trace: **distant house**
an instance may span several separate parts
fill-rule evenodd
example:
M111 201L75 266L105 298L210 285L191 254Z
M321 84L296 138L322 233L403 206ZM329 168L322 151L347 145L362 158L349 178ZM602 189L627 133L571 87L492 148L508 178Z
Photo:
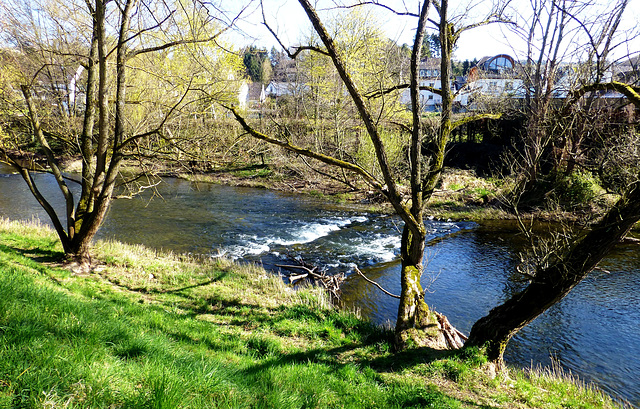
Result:
M294 82L271 82L266 88L265 90L267 97L277 98L283 96L293 96L300 95L300 93L309 88L305 85L300 83Z
M504 54L498 54L500 55L484 57L475 66L471 68L467 76L466 82L455 99L461 106L473 109L480 98L514 98L519 99L524 98L525 94L524 84L523 80L520 76L516 61L511 56Z
M239 89L238 96L238 101L240 108L245 109L254 109L258 107L265 102L266 98L266 94L264 84L255 82L253 83L249 83L243 82Z
M305 84L304 73L299 70L296 60L285 58L284 57L279 59L274 68L272 81L268 85L265 90L267 97L277 99L280 97L287 96L296 97L301 96L304 92L309 90L309 87Z
M441 75L441 60L438 58L428 58L421 61L418 68L419 82L419 87L427 87L438 90L442 88ZM419 95L419 101L422 111L432 112L441 110L442 98L439 94L428 89L421 89ZM410 92L407 88L403 93L401 97L401 102L406 105L411 104L410 96ZM455 87L455 82L452 82L450 86Z
M636 57L626 60L614 66L612 75L614 80L617 81L629 84L635 84L637 85L640 81L640 56L636 56Z

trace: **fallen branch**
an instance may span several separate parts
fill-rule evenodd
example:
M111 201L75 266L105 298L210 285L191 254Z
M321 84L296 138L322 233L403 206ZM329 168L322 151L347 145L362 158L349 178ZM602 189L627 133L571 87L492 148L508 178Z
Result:
M332 300L336 301L340 299L341 286L347 276L343 273L332 275L328 275L316 266L312 266L306 263L300 258L291 257L291 259L300 264L296 265L291 265L277 264L274 266L290 270L301 270L305 272L301 274L290 273L288 276L291 284L295 284L298 281L305 278L314 280L312 281L324 288L329 294Z
M276 264L275 266L277 267L289 269L300 269L306 271L308 275L310 275L315 278L319 278L323 277L321 275L316 273L315 271L317 267L309 268L303 265L286 265Z
M295 284L295 282L301 279L303 279L309 276L306 272L305 274L295 275L289 275L288 277L291 284Z

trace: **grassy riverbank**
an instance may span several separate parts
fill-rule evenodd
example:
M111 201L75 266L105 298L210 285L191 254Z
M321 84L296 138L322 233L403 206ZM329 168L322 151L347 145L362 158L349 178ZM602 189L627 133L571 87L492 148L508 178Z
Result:
M143 247L100 241L95 248L96 272L87 276L73 275L56 263L61 253L54 234L46 228L0 220L0 407L31 408L215 408L381 408L422 407L445 408L604 408L617 407L607 396L558 372L510 370L508 375L494 376L479 351L468 350L446 353L419 349L393 355L390 346L390 333L358 319L355 315L331 309L320 290L309 288L293 291L279 279L255 267L240 266L224 261L197 261L184 256L159 253Z

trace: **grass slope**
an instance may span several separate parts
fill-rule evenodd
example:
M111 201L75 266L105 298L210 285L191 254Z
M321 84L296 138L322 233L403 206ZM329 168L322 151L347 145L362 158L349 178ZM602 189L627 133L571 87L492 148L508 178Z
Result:
M463 350L451 354L420 349L393 355L390 346L391 334L352 315L329 308L322 293L310 287L294 292L280 280L259 269L220 261L197 261L184 256L158 253L143 247L101 242L96 244L95 255L101 266L95 274L78 277L59 267L60 248L52 232L40 226L19 224L0 219L0 408L440 408L493 408L532 407L565 408L616 407L608 397L575 381L559 379L551 373L511 371L510 376L491 377L483 356L476 350Z

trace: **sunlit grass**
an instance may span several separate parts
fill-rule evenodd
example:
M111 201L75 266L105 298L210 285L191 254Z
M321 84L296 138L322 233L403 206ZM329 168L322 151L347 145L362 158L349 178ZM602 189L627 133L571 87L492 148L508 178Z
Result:
M61 268L55 260L62 255L53 232L37 225L26 225L0 220L0 408L361 408L568 407L616 407L606 395L569 377L556 373L510 371L510 376L492 377L490 367L480 350L472 349L451 353L417 350L394 354L391 346L392 334L355 316L330 307L323 292L308 286L294 291L280 279L253 265L240 266L225 260L196 258L111 242L98 242L93 256L97 269L90 276L76 276Z

